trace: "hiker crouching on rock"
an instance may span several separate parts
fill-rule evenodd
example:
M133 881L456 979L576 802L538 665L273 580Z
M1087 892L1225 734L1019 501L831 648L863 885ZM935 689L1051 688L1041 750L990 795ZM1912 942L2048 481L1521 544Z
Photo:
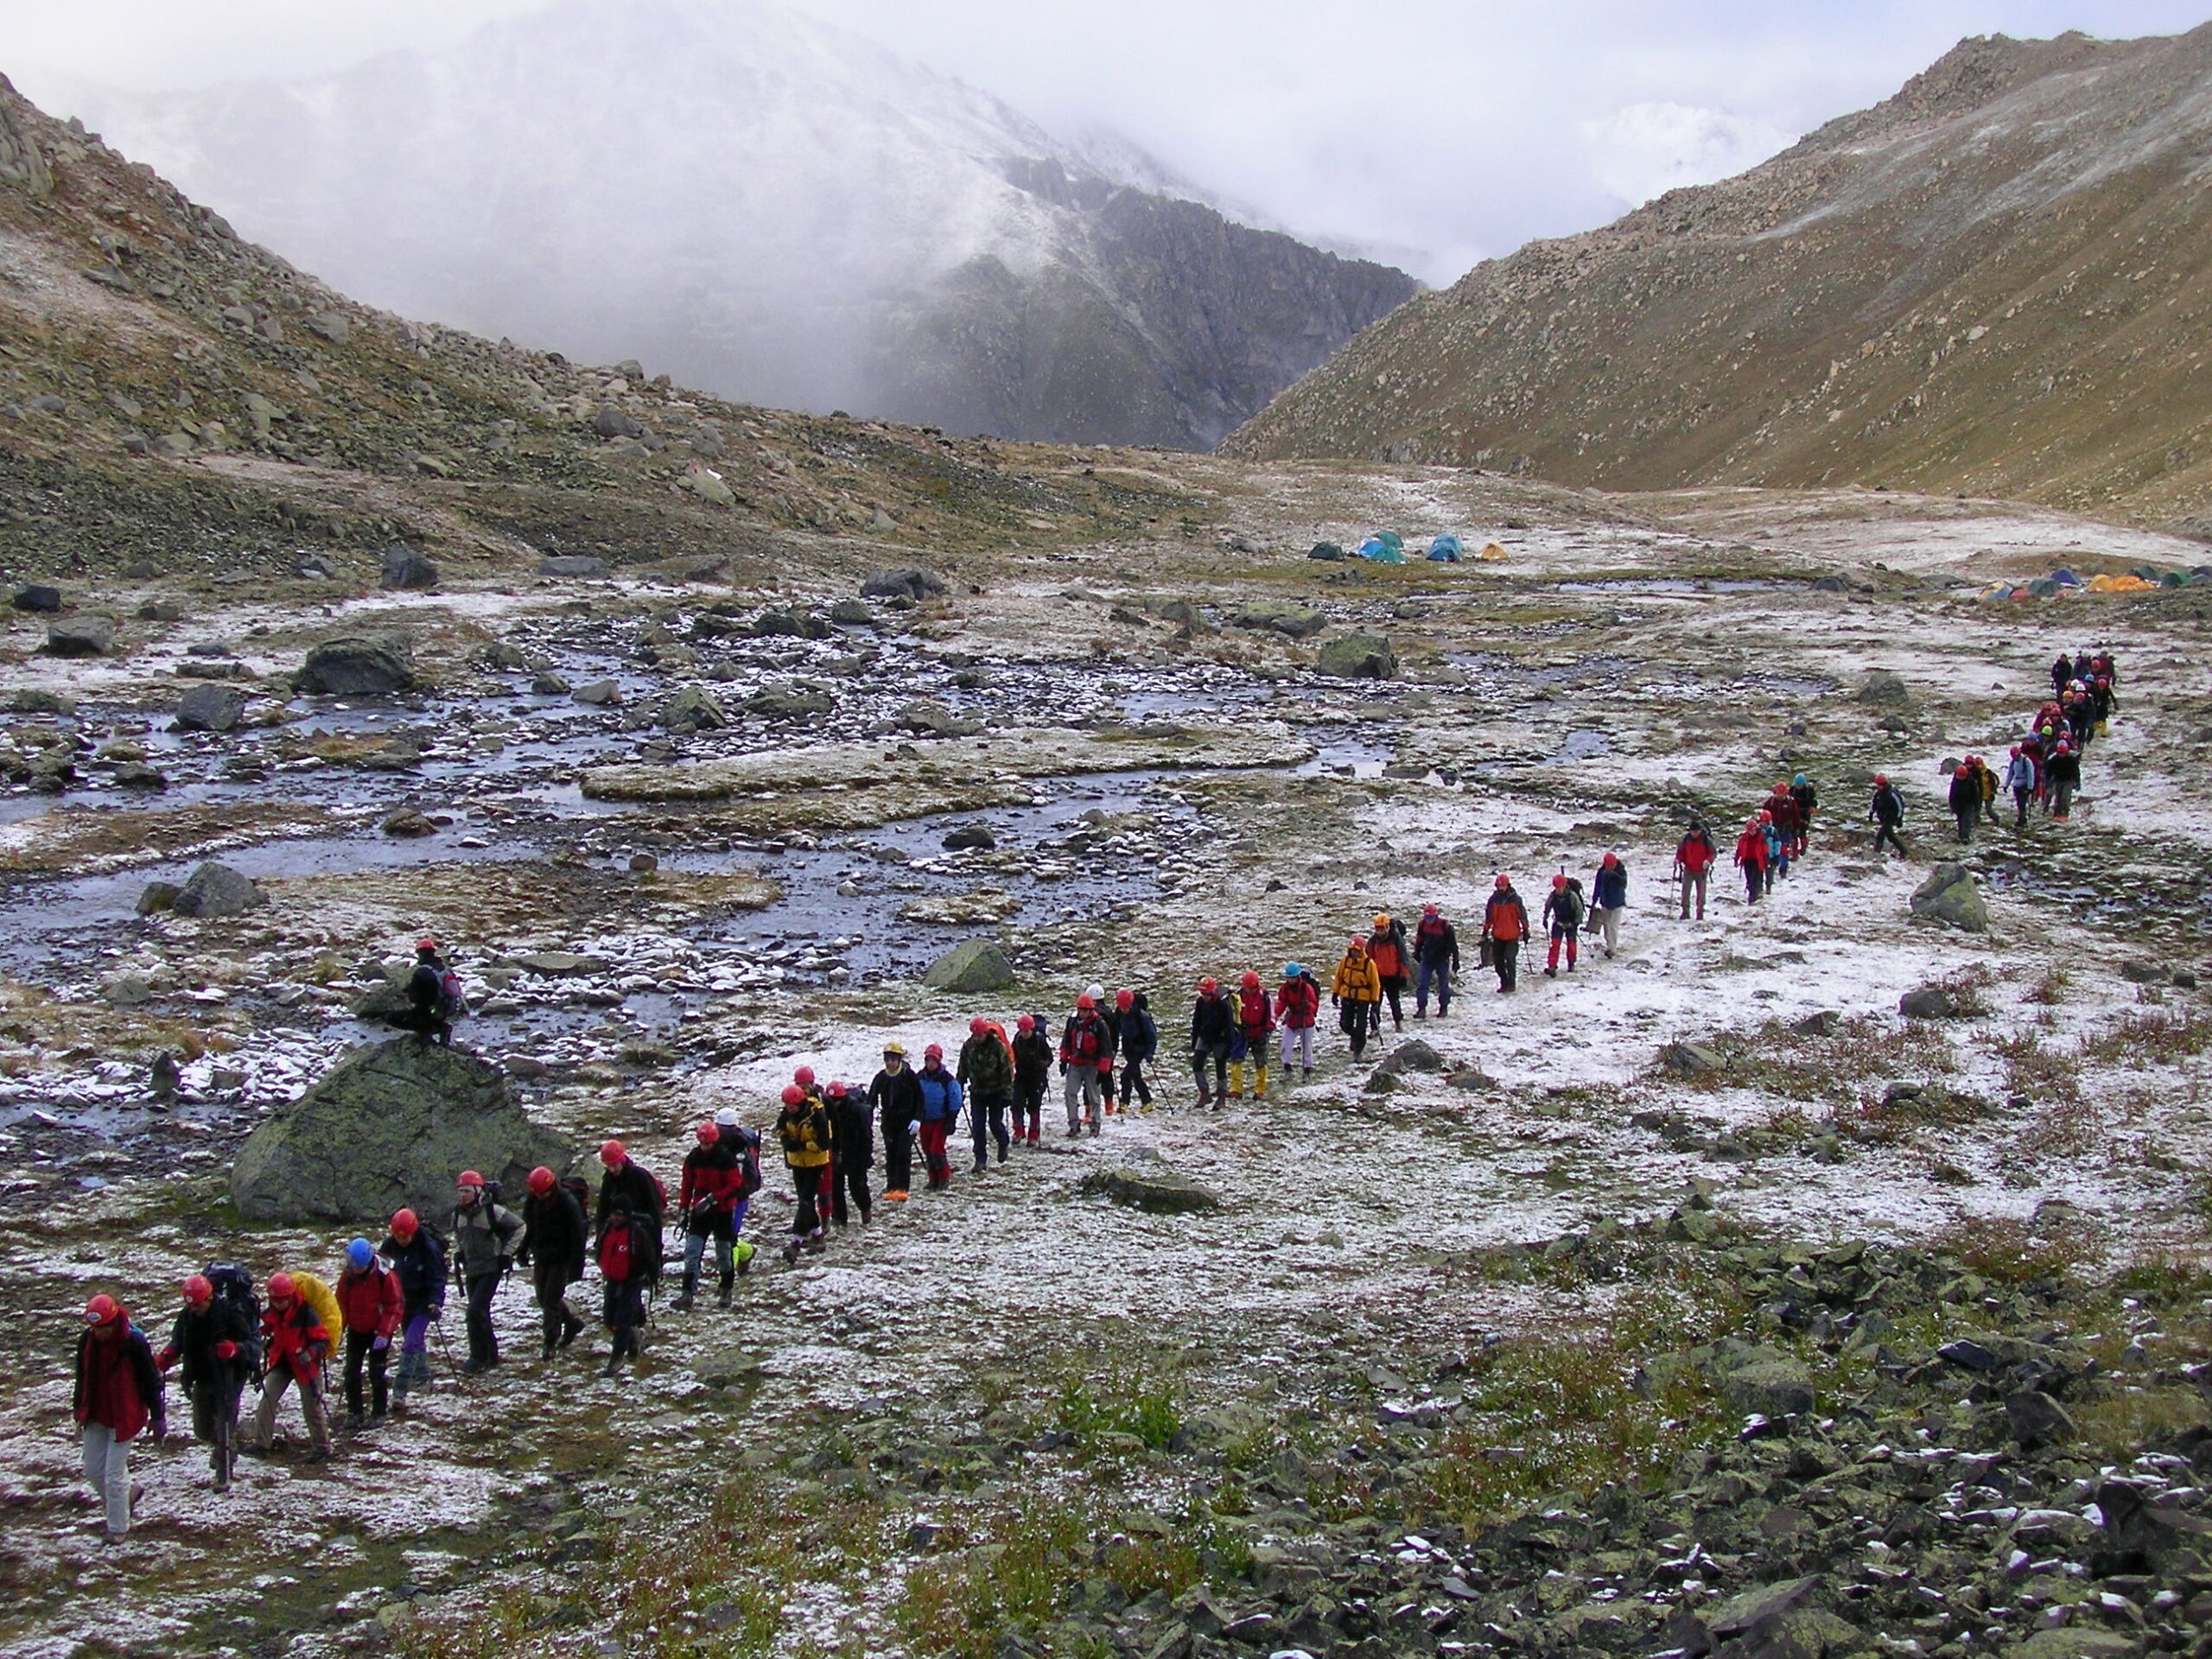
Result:
M454 1249L466 1296L466 1324L470 1355L462 1370L472 1374L498 1366L500 1358L491 1309L499 1286L511 1265L522 1230L522 1221L495 1200L483 1175L467 1169L457 1178L457 1205L452 1221Z
M156 1443L167 1436L162 1378L144 1337L132 1325L124 1308L111 1297L99 1294L88 1301L75 1357L73 1414L81 1438L85 1477L105 1502L105 1541L119 1542L130 1529L132 1491L128 1461L130 1443L149 1427Z
M390 1023L397 1028L414 1032L442 1046L450 1046L453 1022L466 1012L461 977L441 959L438 942L426 938L416 945L416 960L407 986L407 1010L391 1017Z
M550 1360L558 1347L568 1346L582 1330L585 1323L567 1303L567 1287L583 1279L588 1244L588 1229L582 1203L572 1185L559 1180L550 1167L542 1166L531 1170L522 1210L524 1233L514 1260L531 1271L535 1298L542 1316L543 1359Z
M432 1229L422 1225L414 1210L402 1207L392 1217L390 1234L378 1252L390 1262L399 1281L404 1299L400 1363L394 1382L392 1414L404 1416L407 1395L414 1387L429 1387L430 1377L427 1351L427 1333L429 1324L442 1316L448 1287L448 1261L444 1243Z
M268 1304L263 1318L264 1376L250 1449L266 1453L273 1441L276 1413L286 1389L296 1383L310 1440L309 1463L327 1460L330 1451L328 1426L322 1391L323 1375L333 1338L330 1328L309 1300L299 1292L293 1275L281 1272L272 1274L267 1283Z
M344 1377L348 1414L346 1426L352 1431L384 1421L389 1411L388 1355L391 1342L404 1323L404 1295L397 1276L384 1266L366 1238L356 1237L347 1246L346 1262L335 1287L345 1332ZM370 1413L364 1411L363 1373L365 1363L368 1373Z

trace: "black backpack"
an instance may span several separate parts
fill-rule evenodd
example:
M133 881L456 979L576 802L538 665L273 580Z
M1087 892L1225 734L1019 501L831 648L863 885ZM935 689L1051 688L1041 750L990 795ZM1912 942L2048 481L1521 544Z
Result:
M248 1362L248 1369L257 1366L262 1309L251 1273L241 1266L231 1263L216 1262L207 1265L201 1273L212 1287L214 1301L238 1311L245 1329L251 1332L249 1354L240 1356Z
M581 1175L572 1174L559 1178L558 1186L575 1198L581 1211L587 1218L592 1215L594 1205L590 1186L586 1178Z

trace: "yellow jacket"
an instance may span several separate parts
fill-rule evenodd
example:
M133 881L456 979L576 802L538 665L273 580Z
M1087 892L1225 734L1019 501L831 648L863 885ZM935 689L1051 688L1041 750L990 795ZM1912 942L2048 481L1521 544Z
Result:
M1331 994L1339 999L1363 1002L1376 1002L1382 999L1380 974L1362 947L1350 950L1335 969Z

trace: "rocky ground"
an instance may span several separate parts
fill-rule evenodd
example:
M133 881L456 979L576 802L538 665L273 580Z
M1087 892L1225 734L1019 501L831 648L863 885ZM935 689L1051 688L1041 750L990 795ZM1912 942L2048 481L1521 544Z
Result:
M45 655L49 616L24 611L0 642L0 1305L22 1324L0 1387L0 1646L16 1653L1136 1654L2094 1654L2194 1649L2207 1617L2204 1147L2207 683L2200 594L1976 604L1993 576L2186 560L2185 546L2021 508L1863 494L1609 498L1431 468L1280 467L1146 455L1128 486L1205 505L1191 531L962 552L955 581L861 585L865 544L791 536L769 577L486 575L414 594L337 581L312 602L199 576L67 578L60 613L124 619L98 656ZM1356 1065L1331 1032L1317 1075L1204 1114L1170 1062L1154 1111L1031 1151L845 1234L794 1268L764 1255L728 1312L661 1313L637 1379L606 1384L586 1352L537 1363L522 1287L502 1295L512 1363L464 1385L444 1369L422 1410L312 1466L280 1456L219 1501L188 1446L141 1457L142 1528L105 1551L72 1478L66 1357L84 1297L111 1288L158 1329L179 1276L213 1257L330 1268L351 1228L245 1224L226 1185L243 1135L363 1040L417 936L444 938L474 995L462 1039L502 1066L532 1117L588 1146L610 1132L671 1176L693 1122L726 1103L762 1127L793 1064L860 1079L885 1038L952 1043L972 1013L1060 1012L1089 980L1148 988L1173 1037L1197 975L1331 962L1375 909L1471 917L1500 868L1530 895L1615 849L1632 874L1620 953L1504 999L1471 966L1449 1020L1413 1022ZM1938 833L1945 760L2000 746L2042 694L2053 652L2101 642L2120 655L2122 707L2071 825L1991 826L1966 850ZM1688 813L1728 823L1796 769L1823 791L1813 856L1756 910L1720 879L1704 923L1676 922L1662 878ZM1504 542L1503 563L1391 568L1308 561L1306 546L1383 525ZM1962 862L1987 907L1983 932L1915 918L1907 901L1940 858ZM1915 858L1876 862L1859 821L1877 768L1905 787ZM986 995L930 989L922 970L974 938L1001 945L1016 979ZM398 688L331 696L295 681L311 653L334 682ZM773 1179L751 1226L765 1240L790 1216ZM1906 1020L1899 998L1935 985L1952 1014ZM220 730L173 730L188 690Z

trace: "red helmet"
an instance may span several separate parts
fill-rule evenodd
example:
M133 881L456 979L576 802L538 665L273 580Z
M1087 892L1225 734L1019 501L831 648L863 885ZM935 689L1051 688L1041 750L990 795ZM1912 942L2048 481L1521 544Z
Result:
M1422 913L1424 917L1435 917L1440 914L1440 906L1433 902L1422 906Z
M1555 890L1562 890L1567 886L1567 878L1563 873L1554 874L1551 880L1551 886Z
M1878 786L1886 785L1889 781L1885 773L1878 772L1874 776L1873 782Z
M805 1090L795 1083L785 1086L781 1092L781 1102L786 1107L795 1106L804 1102L806 1097Z
M931 1044L925 1048L925 1060L943 1060L944 1052L941 1045Z
M1604 867L1610 868L1618 867L1619 860L1617 855L1611 852L1607 852L1603 857L1601 861Z
M1497 889L1502 891L1507 889L1510 884L1510 877L1504 874L1500 874L1496 876L1494 885Z
M456 1179L457 1186L481 1188L486 1185L485 1179L479 1172L473 1170L463 1170Z
M551 1191L556 1184L555 1173L549 1167L541 1166L532 1169L527 1179L527 1185L531 1192L541 1196Z
M1261 985L1260 976L1255 971L1247 970L1243 975L1240 981L1241 988L1244 989L1258 989Z
M292 1278L288 1273L279 1272L272 1274L267 1282L267 1289L270 1300L273 1303L291 1300L296 1294L296 1287Z
M1132 1008L1135 995L1133 990L1125 988L1116 990L1115 1001L1117 1010L1126 1012Z
M416 948L418 952L429 952L435 954L441 950L440 943L434 938L426 937L419 940Z
M2010 747L2009 754L2011 758L2018 758L2021 753L2021 746L2014 745Z
M1772 823L1772 813L1763 809L1757 815L1757 821L1762 823Z
M404 1242L412 1238L420 1229L419 1217L410 1208L402 1208L394 1213L391 1224L391 1230L394 1236Z
M988 1023L981 1015L971 1019L969 1028L971 1035L979 1037L984 1034L988 1027Z
M1085 994L1078 996L1074 1005L1078 1012L1094 1011L1096 1006L1095 999Z
M802 1065L796 1069L793 1075L793 1081L803 1088L812 1086L816 1081L816 1073L810 1065Z
M827 1087L826 1093L830 1098L842 1099L849 1093L849 1086L842 1081L833 1081Z
M1217 982L1215 977L1209 976L1201 978L1198 982L1198 989L1202 993L1212 993L1218 988Z
M122 1315L121 1306L111 1296L103 1294L94 1295L86 1305L84 1315L87 1325L101 1325L120 1319Z
M1036 1020L1030 1014L1021 1014L1017 1020L1017 1031L1024 1034L1032 1033L1036 1028Z
M1348 942L1348 950L1363 951L1367 942L1365 936L1353 936Z
M185 1301L196 1306L211 1300L213 1294L212 1283L201 1274L194 1274L185 1278L180 1287L181 1296Z
M696 1126L695 1135L699 1144L703 1147L714 1145L719 1138L719 1128L713 1122L704 1122Z
M610 1139L603 1142L599 1151L599 1157L603 1165L609 1169L620 1169L628 1161L627 1151L619 1140Z

